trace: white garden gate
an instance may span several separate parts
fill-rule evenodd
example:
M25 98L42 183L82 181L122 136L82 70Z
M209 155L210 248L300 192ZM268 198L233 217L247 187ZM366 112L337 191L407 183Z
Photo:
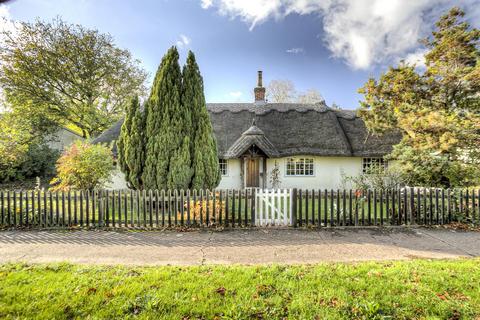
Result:
M292 189L256 189L255 214L255 224L258 226L288 226L292 224Z

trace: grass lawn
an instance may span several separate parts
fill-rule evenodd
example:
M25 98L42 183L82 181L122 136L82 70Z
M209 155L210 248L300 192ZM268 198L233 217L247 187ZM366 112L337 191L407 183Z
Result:
M87 318L204 319L365 319L480 319L480 260L431 261L421 260L398 262L343 264L324 264L309 266L214 266L192 267L116 267L60 264L36 265L0 265L0 318L32 318L55 319Z

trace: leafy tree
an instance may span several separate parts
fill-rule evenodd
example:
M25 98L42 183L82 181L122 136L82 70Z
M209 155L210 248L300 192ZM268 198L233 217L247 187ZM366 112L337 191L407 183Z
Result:
M0 115L0 182L8 181L16 175L16 169L21 163L28 150L28 144L22 142L30 137L22 130L17 127L9 125L11 121L11 113L5 113Z
M371 79L358 91L364 94L364 100L361 104L360 114L372 132L381 134L392 129L400 130L403 135L401 142L395 146L390 158L397 159L399 168L417 184L440 186L465 186L478 184L480 176L480 152L478 147L480 143L480 30L473 28L462 19L464 12L454 7L450 12L440 18L431 37L422 41L429 50L425 56L425 69L422 73L414 66L403 63L396 67L392 67L377 80Z
M73 189L82 190L92 190L103 186L109 179L113 168L112 163L113 159L109 148L100 144L94 145L84 142L76 141L70 148L66 149L57 162L57 176L50 182L55 185L53 189L65 191Z
M312 88L304 92L298 92L295 88L295 86L293 82L289 80L273 80L268 84L266 92L268 101L274 103L291 103L312 104L325 101L318 90Z
M21 117L15 116L10 112L6 112L0 115L0 182L4 182L20 180L37 177L44 177L54 174L54 166L55 162L58 157L58 152L49 148L42 137L34 136L30 129L29 117Z
M324 101L324 99L317 89L308 89L307 91L299 93L296 100L297 102L305 104L312 104L319 103Z
M55 163L59 157L60 152L49 147L45 141L36 141L36 143L30 144L27 152L22 163L18 168L18 173L15 180L22 180L31 178L42 177L46 177L51 178L55 173Z
M217 186L221 178L218 160L218 155L216 143L212 127L206 105L204 93L203 80L194 54L190 51L188 55L186 64L183 69L183 79L182 102L185 109L189 109L192 117L191 128L192 143L190 150L192 157L192 165L193 175L191 185L192 189L211 189Z
M274 103L286 103L295 101L296 92L295 87L292 81L288 80L271 80L268 85L266 92L268 101Z
M181 161L172 161L172 159L186 158L190 159L189 141L190 119L189 109L182 105L181 101L182 83L182 75L178 61L179 55L176 47L171 47L163 58L154 80L151 94L146 104L146 138L145 163L143 175L143 181L147 189L189 188L188 184L183 185L186 180L183 176L169 177L169 172L178 172L186 165ZM180 148L182 156L178 154ZM184 149L187 143L188 148Z
M137 94L142 95L144 91L145 71L139 67L139 62L131 58L130 52L116 47L111 36L77 25L67 24L58 18L49 23L38 20L34 23L24 22L17 22L13 30L5 30L1 32L4 41L0 50L0 58L2 62L0 69L0 85L4 92L7 102L14 112L24 115L28 114L31 119L36 121L34 127L42 131L41 125L74 126L82 132L84 137L92 136L106 129L123 115L124 106L130 97Z

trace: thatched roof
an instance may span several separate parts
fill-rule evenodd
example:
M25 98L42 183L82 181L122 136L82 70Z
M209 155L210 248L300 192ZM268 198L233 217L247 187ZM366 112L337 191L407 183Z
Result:
M346 110L332 109L323 104L311 104L268 103L260 105L252 103L212 103L207 105L212 123L220 157L225 158L237 157L240 150L250 143L255 144L270 157L277 157L299 155L378 157L383 156L391 152L392 146L398 143L402 137L397 133L385 134L381 136L369 135L364 123L353 110ZM95 139L93 143L108 143L117 139L123 121L119 121ZM256 134L250 135L245 133L252 127L252 120L256 121Z

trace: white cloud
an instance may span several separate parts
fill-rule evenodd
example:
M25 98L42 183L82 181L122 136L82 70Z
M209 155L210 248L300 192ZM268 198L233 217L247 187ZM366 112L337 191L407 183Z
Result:
M5 18L9 19L11 18L9 10L9 7L5 5L1 4L3 5L0 5L0 16L1 18Z
M354 69L367 69L373 65L396 61L414 51L419 47L418 40L429 34L436 19L454 5L461 6L466 12L471 21L480 21L480 0L308 0L202 0L202 8L216 8L220 14L234 18L238 18L248 23L250 30L269 19L279 19L291 14L297 14L301 15L312 14L318 15L323 31L323 41L334 57L342 59Z
M209 8L212 4L212 0L201 0L201 6L204 10L205 9Z
M1 6L0 4L0 31L13 31L14 29L14 22L11 17L10 11L8 6L2 4Z
M295 54L304 53L304 49L300 47L295 47L297 48L291 48L286 50L287 53Z
M180 34L180 38L176 43L176 45L180 48L182 48L189 45L191 41L191 39L187 36L183 34Z
M228 95L233 98L237 98L237 99L241 97L244 94L240 91L232 91L231 93L230 91Z
M411 65L415 65L416 67L423 68L425 67L425 55L427 51L423 49L419 49L415 51L410 53L403 59L407 64Z

